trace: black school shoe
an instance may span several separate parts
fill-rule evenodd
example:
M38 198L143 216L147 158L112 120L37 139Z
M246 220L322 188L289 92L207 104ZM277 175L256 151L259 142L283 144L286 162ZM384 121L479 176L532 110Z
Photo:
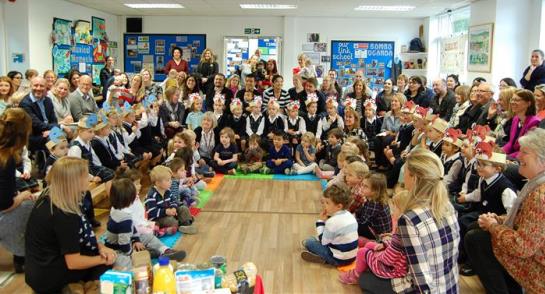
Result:
M303 251L301 254L301 258L306 261L309 262L315 263L324 264L325 262L320 256L313 253L309 251Z
M464 276L471 276L476 275L475 271L473 269L470 264L464 264L464 265L460 267L460 274Z
M170 249L166 249L162 256L169 257L170 260L182 261L186 256L186 252L182 250L179 251L175 251L169 248Z

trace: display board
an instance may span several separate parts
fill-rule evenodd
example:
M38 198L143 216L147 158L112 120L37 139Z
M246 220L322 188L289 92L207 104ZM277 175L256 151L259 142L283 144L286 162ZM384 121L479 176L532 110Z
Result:
M225 58L224 63L224 69L227 76L228 77L237 72L243 62L253 55L258 48L261 53L261 59L266 61L270 59L276 60L278 69L280 72L280 52L281 44L280 46L281 39L278 37L250 37L224 37L224 54Z
M163 71L164 67L168 61L172 59L172 48L177 47L182 48L182 58L188 62L190 72L194 71L198 65L202 53L206 47L206 34L124 34L124 71L128 73L138 73L141 69L146 68L152 72L154 81L162 81L167 77Z
M352 85L355 73L359 70L363 70L365 76L368 80L368 84L373 90L378 92L383 86L385 80L391 77L391 73L394 59L394 42L390 41L369 41L333 40L331 43L331 68L336 70L338 74L338 81L343 88Z

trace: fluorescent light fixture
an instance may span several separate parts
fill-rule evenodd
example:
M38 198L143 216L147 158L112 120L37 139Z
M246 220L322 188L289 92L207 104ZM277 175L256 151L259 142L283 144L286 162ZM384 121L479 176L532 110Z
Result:
M404 12L413 10L417 7L414 6L402 5L383 6L379 5L363 5L356 7L355 10L362 11L391 11Z
M131 8L140 9L166 9L181 8L185 8L181 5L176 3L139 3L135 4L123 4L126 6Z
M285 4L240 4L240 7L243 9L296 9L297 7L297 5Z

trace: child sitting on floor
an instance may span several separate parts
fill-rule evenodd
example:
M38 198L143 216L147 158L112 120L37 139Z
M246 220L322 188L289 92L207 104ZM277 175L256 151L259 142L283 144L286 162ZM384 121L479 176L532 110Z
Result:
M342 129L336 128L332 128L334 129L329 130L327 136L327 144L325 148L325 158L320 160L319 164L320 170L325 171L334 171L337 167L337 163L336 158L340 151L342 139L344 135Z
M316 161L316 152L315 143L316 139L312 133L308 132L302 136L301 143L297 146L295 154L295 162L292 169L291 174L304 174L313 173L317 166Z
M260 145L260 137L256 134L252 134L249 139L249 144L248 149L244 150L243 157L243 163L240 164L240 169L243 174L252 173L257 172L263 168L263 161L262 163L264 153Z
M110 196L110 202L112 206L105 235L105 245L110 248L114 249L118 254L114 265L116 269L128 271L132 270L132 262L131 255L133 251L137 251L146 250L153 251L153 256L162 255L181 262L187 254L183 251L175 251L167 247L152 234L140 234L137 230L130 209L131 205L136 201L140 201L136 192L136 188L131 180L126 179L117 179L113 181Z
M356 220L358 221L358 236L365 238L361 241L378 239L380 235L392 232L392 221L388 201L386 177L380 173L369 173L363 177L362 195L366 200L362 206L355 211Z
M359 155L359 150L357 146L353 143L349 142L346 142L341 146L339 154L343 152L348 153L355 154L353 155L360 156L361 162L365 162L365 161L363 157ZM332 179L334 175L339 174L340 170L340 168L338 162L338 155L337 158L337 168L333 171L323 171L319 168L315 169L316 176L322 179Z
M150 174L151 181L153 184L148 193L145 202L144 202L149 220L155 221L159 229L166 228L172 233L178 230L183 233L190 234L194 234L197 232L197 228L192 225L194 219L191 215L188 208L184 206L178 206L176 201L173 198L170 192L172 172L168 167L162 166L155 166Z
M284 144L284 135L282 131L276 129L272 134L273 145L269 149L269 158L266 163L267 169L263 169L265 173L282 174L290 174L291 167L293 166L293 162L290 148Z
M301 253L302 259L309 262L324 263L335 266L341 266L350 264L356 259L358 241L357 230L357 224L356 220L352 214L346 210L351 201L350 193L346 187L339 185L334 185L324 190L322 201L323 209L316 223L316 227L318 238L310 237L301 243L306 250Z
M365 163L355 162L350 164L349 164L344 168L345 180L346 184L351 188L352 198L353 200L351 204L347 209L352 213L355 213L367 200L364 193L364 185L363 181L369 172L368 166Z
M364 163L360 156L353 152L341 151L338 156L337 159L339 169L339 173L334 176L333 177L327 184L327 188L335 184L341 184L346 185L345 179L344 168L345 167L353 162L359 162Z
M181 137L183 142L182 147L190 147L193 151L193 163L195 172L198 179L202 179L205 182L210 182L210 178L214 177L215 173L211 167L207 165L206 161L202 158L198 150L196 143L196 135L194 131L188 129L181 132ZM202 191L205 187L199 187Z
M368 269L380 278L384 279L399 278L407 275L407 265L406 258L399 235L396 229L390 238L382 238L381 243L369 242L364 247L359 249L357 253L355 268L345 272L339 273L339 280L345 284L357 284L361 274ZM398 219L404 210L409 197L408 192L403 192L393 197L394 211L394 219Z
M235 134L231 128L226 127L220 131L220 144L216 144L213 151L213 159L212 164L216 172L233 175L236 174L236 170L238 158L238 149L235 143Z
M176 201L178 206L183 205L187 207L196 206L198 203L198 195L199 193L197 189L192 189L185 184L187 174L184 161L179 158L174 158L168 165L172 173L172 181L170 189L172 195Z

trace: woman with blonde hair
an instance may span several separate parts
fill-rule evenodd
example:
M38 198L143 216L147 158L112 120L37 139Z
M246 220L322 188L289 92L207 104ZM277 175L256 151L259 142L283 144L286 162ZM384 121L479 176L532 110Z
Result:
M130 87L130 91L129 89L130 94L134 97L133 99L133 103L139 103L143 99L145 92L142 82L142 77L140 74L136 74L131 78Z
M60 292L67 284L85 282L85 292L94 290L98 290L98 279L114 262L116 258L116 252L106 247L102 243L98 243L91 226L81 208L83 196L88 187L88 164L86 160L72 157L63 157L54 164L47 177L49 185L36 202L28 220L26 232L26 274L25 278L26 282L33 290L43 292ZM80 284L79 289L84 287Z
M143 99L144 99L152 95L154 95L155 96L157 101L158 101L162 100L163 92L163 90L161 86L153 81L153 76L151 72L146 68L145 68L141 70L140 74L142 78L142 88L144 88L144 95Z
M416 149L408 155L405 166L404 179L405 187L409 192L409 198L404 211L398 221L398 231L402 244L402 250L407 255L408 273L404 278L382 279L367 271L360 276L360 286L365 293L459 293L457 260L458 254L458 247L460 236L456 213L448 198L448 193L443 181L444 170L440 158L431 151L424 149Z
M1 76L0 79L0 113L1 115L8 106L10 102L9 101L15 90L12 80L8 77L6 76Z
M13 260L15 272L20 273L24 272L25 255L24 234L26 223L32 207L32 202L26 200L31 200L32 196L29 191L21 192L17 192L16 185L16 167L22 160L21 155L25 147L28 143L28 139L32 129L32 122L30 117L22 108L9 108L0 117L0 228L0 244L14 255Z
M452 115L449 121L449 126L456 128L459 123L460 117L467 109L471 104L469 100L470 87L466 85L458 85L454 91L455 93L456 104L455 105L452 112Z
M57 76L55 72L52 70L47 70L43 73L43 77L46 81L46 88L48 91L52 89L52 88L55 84L57 80Z
M504 146L509 140L509 134L513 119L514 114L511 109L511 99L517 90L517 88L508 86L500 90L499 97L497 102L501 108L499 109L497 117L498 124L495 130L493 130L496 138L496 143L500 146Z
M197 67L196 72L199 76L201 80L200 81L201 88L206 89L211 86L215 76L219 71L219 64L215 61L215 57L213 51L209 48L207 48L202 52L200 61Z

